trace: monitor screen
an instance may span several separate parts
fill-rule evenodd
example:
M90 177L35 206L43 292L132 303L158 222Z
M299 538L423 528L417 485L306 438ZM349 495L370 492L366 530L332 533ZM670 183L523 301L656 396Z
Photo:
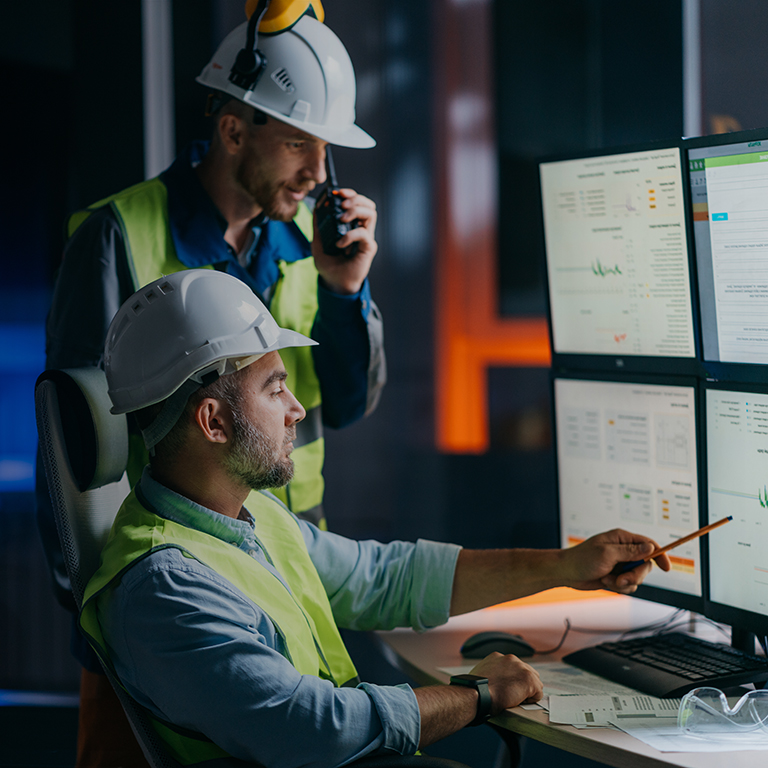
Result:
M554 354L589 354L627 356L695 358L695 347L681 153L677 146L540 163L540 176L553 348Z
M560 526L563 546L573 546L596 533L618 527L650 537L663 546L699 528L695 387L688 379L686 385L597 380L558 377L554 379L554 397ZM700 543L694 540L670 552L672 571L665 573L655 567L647 578L641 596L695 610L703 608Z
M700 297L703 360L727 363L768 363L768 139L723 144L721 137L716 145L692 147L688 152L694 236Z
M733 611L712 615L722 621L764 633L768 630L768 394L709 382L705 391L708 517L710 523L732 514L734 520L708 535L710 601Z

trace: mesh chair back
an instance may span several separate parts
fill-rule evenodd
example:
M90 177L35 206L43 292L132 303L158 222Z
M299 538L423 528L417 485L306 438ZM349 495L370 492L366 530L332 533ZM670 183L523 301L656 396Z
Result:
M66 565L77 607L81 607L85 587L99 565L100 554L117 511L130 490L125 470L128 454L128 438L126 416L110 414L105 373L97 368L45 371L38 380L35 393L38 432L44 469Z

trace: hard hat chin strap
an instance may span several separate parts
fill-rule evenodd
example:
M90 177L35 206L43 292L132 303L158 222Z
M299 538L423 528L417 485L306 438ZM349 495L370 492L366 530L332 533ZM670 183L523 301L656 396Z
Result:
M204 385L189 378L182 386L166 399L165 403L159 414L149 426L141 431L145 445L151 456L155 455L154 448L173 428L182 414L191 395Z

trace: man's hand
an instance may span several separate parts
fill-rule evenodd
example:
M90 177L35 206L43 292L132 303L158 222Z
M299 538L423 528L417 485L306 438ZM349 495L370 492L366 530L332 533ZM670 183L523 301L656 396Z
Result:
M372 261L377 252L378 246L375 240L375 230L377 219L376 205L373 201L349 188L343 188L338 191L344 199L342 205L344 212L341 220L348 223L356 219L360 222L358 227L351 230L337 242L337 246L343 249L358 242L358 251L352 258L328 255L323 252L317 224L317 213L315 215L312 251L316 267L326 287L333 292L345 295L355 294L361 289L370 269Z
M503 655L497 652L493 652L482 660L471 670L471 674L487 677L493 706L492 714L497 714L507 708L517 706L524 703L535 703L543 697L543 689L540 677L537 671L514 655Z
M654 541L646 537L619 529L615 529L592 537L573 548L563 551L563 566L566 577L566 585L576 589L587 590L604 588L625 594L634 592L653 567L650 561L625 573L617 573L621 564L641 560L651 554L658 546ZM671 564L667 555L664 554L656 558L656 562L663 571L670 571Z
M423 748L457 731L472 722L477 712L477 692L462 686L438 685L414 689L421 716L421 729L419 747ZM497 714L507 708L524 703L531 703L541 700L543 693L542 684L538 674L534 669L514 655L504 655L494 652L481 661L471 670L472 674L488 678L492 703L492 714Z

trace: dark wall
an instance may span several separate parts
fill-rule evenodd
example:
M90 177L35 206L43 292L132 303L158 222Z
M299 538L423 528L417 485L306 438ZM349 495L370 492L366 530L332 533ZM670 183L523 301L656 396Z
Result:
M765 127L768 123L768 100L765 96L768 91L768 53L765 42L768 31L768 16L763 0L742 0L734 6L719 0L701 0L702 29L701 40L703 55L702 77L703 83L703 127L705 134Z
M499 150L500 196L499 266L501 313L508 315L545 314L539 213L537 161L546 156L682 136L683 128L682 0L649 0L643 3L618 3L613 0L542 0L536 3L495 1L496 118Z

